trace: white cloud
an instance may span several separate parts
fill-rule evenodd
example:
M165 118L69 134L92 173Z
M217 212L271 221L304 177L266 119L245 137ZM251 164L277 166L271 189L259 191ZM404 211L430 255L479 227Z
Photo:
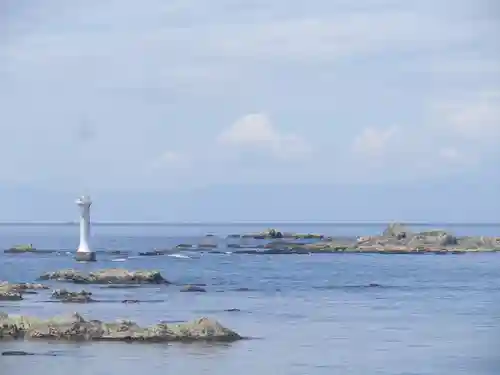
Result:
M224 146L233 147L256 151L265 151L275 158L283 160L296 159L302 159L307 157L311 154L312 149L308 143L304 139L297 135L292 133L289 134L280 132L276 129L267 115L262 113L255 113L246 115L239 119L217 137L217 143Z
M384 129L380 129L369 127L365 128L354 140L352 144L352 151L356 154L367 157L380 157L385 155L389 147L389 143L393 140L398 130L395 126Z
M266 143L272 144L279 137L272 125L269 118L264 114L259 113L246 115L239 119L227 129L218 136L218 142L231 145L260 145Z
M89 1L74 7L65 7L62 20L50 13L51 5L58 13L62 11L60 2L50 2L34 9L34 13L39 13L39 29L30 34L23 33L11 35L2 53L10 62L8 76L29 81L68 83L67 72L82 78L79 85L135 85L139 82L181 88L203 82L221 81L237 75L233 68L236 59L239 67L255 70L255 64L264 61L272 63L305 62L315 64L334 61L349 56L404 51L426 51L468 41L481 31L481 27L469 28L433 12L398 6L384 6L384 1L379 8L374 4L349 7L319 1L314 10L304 11L300 5L281 2L276 6L271 4L236 6L229 2L225 7L224 2L209 6L196 1L178 1L171 4L156 0L148 7L139 9L134 1ZM44 74L25 75L33 67L44 70ZM258 71L274 64L258 64ZM19 67L27 68L18 75ZM215 84L210 90L223 86Z
M362 2L317 0L310 2L275 0L201 2L197 0L151 0L146 8L131 0L84 0L69 5L58 0L49 0L29 8L12 1L12 10L2 18L9 32L0 53L0 128L2 143L0 158L16 161L3 167L2 179L13 181L24 178L53 185L57 177L71 187L74 165L83 161L83 151L65 138L79 138L79 143L92 142L92 154L84 156L97 184L124 186L118 177L142 189L145 183L141 173L150 173L152 185L157 186L161 171L168 182L172 171L184 177L207 172L206 181L218 181L211 170L234 179L234 170L263 182L296 177L297 163L278 163L282 160L302 160L315 156L297 172L334 182L344 170L347 181L358 163L372 169L372 160L395 163L424 159L443 162L454 157L450 150L443 150L442 139L465 158L483 150L467 138L494 139L499 100L465 97L451 103L440 119L449 134L420 120L423 104L433 94L441 95L498 81L493 27L469 10L486 9L486 1L472 2L465 0L402 2L395 0L366 0ZM265 113L244 116L214 141L228 107L238 113L263 106L287 119L286 124L273 124ZM94 132L72 132L68 124L77 124L82 113L89 114ZM363 125L401 123L400 128L363 129ZM463 72L487 71L486 82L470 74L464 78ZM165 148L165 139L180 152L170 150L159 156ZM314 149L301 135L313 134ZM349 147L364 158L354 160ZM360 135L350 144L351 130ZM414 69L409 75L405 69L410 63ZM456 72L453 76L440 73L444 70ZM396 176L382 168L382 174Z
M365 128L356 136L351 145L351 149L355 156L362 156L360 167L372 168L377 165L382 167L389 161L394 165L398 163L409 165L416 173L426 173L439 165L452 171L454 167L477 167L479 162L495 154L491 146L500 135L500 92L492 91L482 91L463 95L457 99L437 101L438 105L429 106L431 116L423 119L421 123L399 127L376 128L372 127ZM366 160L371 163L365 164Z
M153 168L167 168L184 169L191 166L191 162L190 158L187 154L169 150L163 153L153 164Z

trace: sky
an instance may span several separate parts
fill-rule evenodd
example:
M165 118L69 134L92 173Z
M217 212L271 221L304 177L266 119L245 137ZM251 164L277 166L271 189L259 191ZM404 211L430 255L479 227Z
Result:
M493 0L397 0L272 0L149 0L140 2L133 0L1 0L0 13L0 221L37 220L72 220L77 214L74 198L85 192L94 197L93 213L98 220L207 221L244 220L339 221L394 220L498 222L500 177L500 6Z

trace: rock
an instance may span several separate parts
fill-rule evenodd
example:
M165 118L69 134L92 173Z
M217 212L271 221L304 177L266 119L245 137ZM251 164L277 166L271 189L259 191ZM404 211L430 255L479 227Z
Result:
M54 280L85 284L171 284L166 280L164 279L159 271L147 271L143 270L135 271L130 271L123 269L106 269L92 272L87 275L73 269L69 269L46 273L40 276L39 280Z
M5 351L0 354L3 356L32 356L36 355L47 356L56 356L56 354L54 353L36 353L21 351Z
M92 293L87 291L83 290L79 292L71 292L65 289L58 290L53 290L51 297L62 302L82 303L97 302L91 298Z
M324 239L324 235L312 233L303 234L299 233L295 233L294 235L293 233L293 238L298 239L320 239L320 240Z
M382 237L391 237L396 238L399 240L411 237L413 233L405 226L403 224L397 223L391 223L387 227L382 234Z
M21 316L0 316L0 340L13 338L26 339L34 339L80 341L120 341L129 342L133 341L148 342L193 341L234 341L243 339L240 335L217 322L207 318L202 318L191 322L175 324L160 323L150 327L140 327L136 323L128 321L122 321L114 323L108 323L97 320L87 320L77 313L69 317L58 317L47 320L42 320Z
M180 291L183 292L206 292L208 291L204 288L200 286L196 285L186 285L182 287Z
M125 250L98 250L94 252L97 254L102 254L117 255L126 256L130 254L130 252Z
M49 287L45 285L41 284L31 283L19 283L11 284L7 282L2 282L4 283L0 283L0 292L3 291L8 291L20 293L22 294L37 291L35 290L49 289Z
M457 244L457 238L454 236L444 231L438 230L431 231L427 231L418 233L413 236L407 245L411 248L438 247L448 246L452 246Z
M358 237L355 247L359 252L377 252L385 254L421 254L441 250L457 248L458 241L455 236L445 231L439 230L424 231L419 233L414 233L410 231L404 226L400 224L390 224L381 236L362 237Z
M471 237L465 237L457 238L457 249L476 250L500 250L500 237L475 236Z
M49 289L49 286L43 284L37 283L23 283L19 284L15 284L17 288L18 288L21 290L42 290Z
M206 236L203 238L201 240L198 244L198 248L203 249L210 249L217 248L218 246L218 237L211 235L210 236Z
M2 351L2 356L23 356L34 355L34 353L31 353L23 351L4 351L3 353Z
M82 273L76 270L72 269L67 269L65 270L61 270L53 272L45 273L39 277L39 280L47 280L68 281L73 281L71 282L80 281L86 282L88 280L88 276L86 276Z
M23 300L21 293L12 291L0 291L0 301L16 301Z
M274 229L270 228L262 232L252 233L248 233L241 235L239 235L239 238L263 239L278 239L283 238L283 233ZM232 236L228 236L228 238L238 238L238 235L230 235Z
M195 247L195 245L191 244L179 244L175 246L175 248L180 249L191 249Z
M6 250L3 251L6 253L28 253L35 252L36 250L31 243L26 245L16 245Z
M148 271L144 270L134 271L130 271L123 269L106 269L90 273L89 275L93 283L120 283L128 284L126 283L137 284L161 284L168 283L161 275L159 271Z
M283 238L283 236L282 232L276 230L272 228L264 232L264 233L266 236L266 237L274 239Z
M171 251L167 250L152 250L154 251L139 252L138 256L156 256L165 255L171 253Z

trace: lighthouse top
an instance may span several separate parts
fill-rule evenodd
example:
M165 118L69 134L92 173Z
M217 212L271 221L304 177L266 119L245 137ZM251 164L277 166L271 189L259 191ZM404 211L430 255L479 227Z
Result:
M93 203L92 202L89 196L82 196L76 200L76 204L82 206L89 206Z

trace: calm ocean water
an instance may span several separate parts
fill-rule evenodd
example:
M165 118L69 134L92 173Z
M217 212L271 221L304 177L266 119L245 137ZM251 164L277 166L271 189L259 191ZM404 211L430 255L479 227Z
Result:
M14 375L36 371L38 375L97 375L146 373L150 374L181 373L189 374L290 375L373 374L396 375L500 374L499 324L500 320L500 254L438 255L373 255L351 254L299 255L250 255L181 253L187 257L166 256L148 257L101 255L97 264L77 264L64 251L59 255L16 255L0 254L0 280L24 282L34 281L42 272L71 267L87 270L112 267L159 269L168 280L178 283L206 283L208 294L179 293L176 286L116 290L91 287L95 298L104 300L141 299L158 300L162 302L125 305L116 301L83 305L46 303L46 295L29 295L21 302L0 302L0 311L40 316L48 316L76 311L97 319L131 319L144 324L165 320L174 321L206 316L215 318L228 327L254 339L224 345L192 344L147 345L118 343L95 343L77 344L34 342L0 342L0 351L17 350L57 354L53 356L0 357L0 374ZM223 236L230 234L262 230L267 226L220 226L93 227L93 245L97 249L140 251L170 247L180 243L195 243L207 233ZM20 243L32 243L39 249L75 250L78 228L69 226L0 226L0 249ZM278 227L283 231L320 232L329 235L355 235L380 233L384 226L343 226L298 224ZM500 226L461 226L448 228L457 234L500 235ZM375 282L382 287L366 287ZM224 311L234 307L241 311Z

